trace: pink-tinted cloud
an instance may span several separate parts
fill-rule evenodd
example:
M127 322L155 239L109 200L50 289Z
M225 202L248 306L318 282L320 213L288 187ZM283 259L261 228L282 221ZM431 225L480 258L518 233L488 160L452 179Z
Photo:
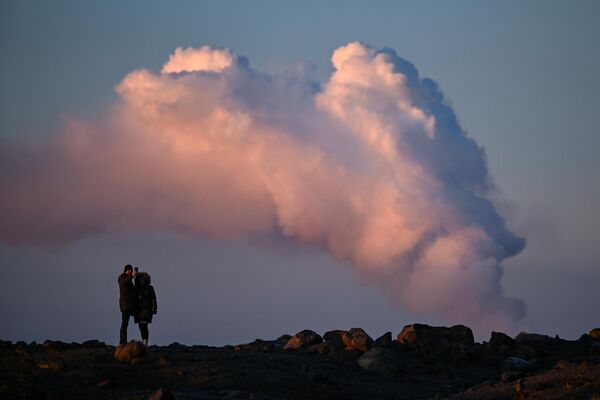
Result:
M0 238L7 243L43 246L62 244L95 234L140 231L169 231L192 236L247 237L277 233L300 242L321 246L334 256L352 263L362 276L378 285L390 298L414 312L441 314L450 320L488 328L508 328L525 314L523 302L505 297L501 288L502 260L521 251L525 241L507 230L503 220L486 196L492 191L483 150L463 131L434 81L420 78L414 66L390 50L378 50L356 42L336 49L332 57L335 72L322 87L300 72L269 76L251 69L245 60L227 49L177 49L160 71L136 70L127 75L116 88L121 98L101 124L70 120L61 134L45 143L6 143L1 150Z

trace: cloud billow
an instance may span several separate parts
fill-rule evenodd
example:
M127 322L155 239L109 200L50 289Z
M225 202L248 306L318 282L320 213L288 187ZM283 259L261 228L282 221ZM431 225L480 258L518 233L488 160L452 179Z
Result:
M414 66L389 49L378 50L354 41L334 51L332 58L334 73L322 86L312 80L304 67L268 75L251 69L247 60L229 50L208 47L177 49L158 73L143 69L131 72L116 86L120 97L103 121L95 123L69 119L63 132L48 141L3 143L1 157L0 239L5 242L45 247L63 244L96 234L167 231L192 236L247 238L275 233L302 243L320 246L337 258L351 263L363 277L378 286L391 300L416 313L438 314L450 321L467 323L484 328L511 329L525 314L524 302L503 295L501 261L522 251L526 241L509 231L488 197L493 191L483 149L461 129L454 112L433 80L421 78Z

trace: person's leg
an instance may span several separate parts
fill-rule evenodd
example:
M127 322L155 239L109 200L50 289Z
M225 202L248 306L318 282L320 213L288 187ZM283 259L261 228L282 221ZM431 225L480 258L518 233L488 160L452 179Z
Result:
M130 313L126 311L127 312L122 312L122 321L120 331L120 344L126 344L127 342L127 333L128 323L131 315Z
M148 341L149 333L148 327L148 323L139 323L139 327L143 343L145 344L143 345L147 345Z

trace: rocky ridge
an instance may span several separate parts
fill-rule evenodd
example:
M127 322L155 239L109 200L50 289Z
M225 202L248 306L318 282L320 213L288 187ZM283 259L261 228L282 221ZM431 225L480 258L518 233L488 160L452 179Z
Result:
M42 344L0 341L0 397L43 399L61 398L194 399L511 399L600 399L600 329L595 329L573 341L532 333L521 333L513 338L501 332L492 332L489 341L476 343L470 328L460 325L449 327L434 327L422 324L404 326L394 340L390 331L374 339L361 328L329 331L321 335L308 329L292 335L283 335L274 340L256 340L250 343L220 347L188 346L176 343L166 346L151 346L146 349L137 341L116 348L93 339L80 344L46 340Z

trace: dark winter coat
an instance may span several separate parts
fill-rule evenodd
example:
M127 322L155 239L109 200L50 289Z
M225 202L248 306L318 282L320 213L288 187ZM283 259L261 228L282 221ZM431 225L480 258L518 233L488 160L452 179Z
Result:
M133 284L133 276L123 273L118 277L119 293L119 304L121 312L128 312L133 313L135 309L136 305L136 293L135 288Z
M134 319L135 323L151 323L152 321L153 315L157 313L157 304L155 292L153 287L150 283L150 277L146 274L140 274L136 280L136 309L134 315Z

